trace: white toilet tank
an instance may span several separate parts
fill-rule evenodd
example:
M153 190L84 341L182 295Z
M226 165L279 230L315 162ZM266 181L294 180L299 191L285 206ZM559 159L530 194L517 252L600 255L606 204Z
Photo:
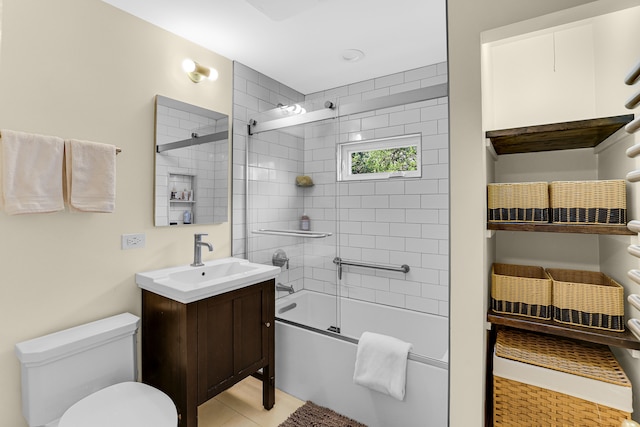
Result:
M136 339L135 335L139 321L138 317L128 312L16 344L15 351L21 363L22 397L23 414L29 425L34 427L45 425L60 418L67 409L81 399L110 385L126 381L135 381L137 361L136 356Z

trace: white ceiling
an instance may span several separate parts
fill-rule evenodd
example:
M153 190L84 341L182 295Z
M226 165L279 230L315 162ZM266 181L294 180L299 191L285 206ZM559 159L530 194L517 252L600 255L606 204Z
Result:
M226 57L244 64L304 94L311 93L440 62L446 61L446 0L171 0L102 0L107 3ZM357 49L365 52L365 58L356 62L348 62L341 57L346 49Z

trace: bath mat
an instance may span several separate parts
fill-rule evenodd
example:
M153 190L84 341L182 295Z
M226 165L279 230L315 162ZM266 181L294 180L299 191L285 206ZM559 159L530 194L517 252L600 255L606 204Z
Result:
M317 405L308 400L304 405L299 408L286 419L279 427L367 427L367 426L324 407Z

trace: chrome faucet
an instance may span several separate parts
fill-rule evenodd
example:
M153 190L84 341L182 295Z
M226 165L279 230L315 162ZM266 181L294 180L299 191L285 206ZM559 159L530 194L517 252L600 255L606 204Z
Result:
M288 291L290 295L291 294L295 292L295 291L292 285L286 286L288 285L284 285L280 282L277 282L275 287L276 291Z
M201 241L202 236L207 236L207 233L199 233L194 235L194 262L190 265L194 267L204 266L201 259L201 246L207 246L210 252L213 251L213 247L211 243Z

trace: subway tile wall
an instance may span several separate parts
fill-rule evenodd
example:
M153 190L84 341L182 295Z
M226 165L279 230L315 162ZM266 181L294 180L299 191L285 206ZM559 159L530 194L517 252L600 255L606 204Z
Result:
M155 218L156 226L175 224L182 224L184 211L191 211L192 222L201 223L223 222L227 220L228 202L228 168L229 144L227 139L203 144L166 151L156 155L156 172L155 197L156 201ZM200 114L158 104L157 111L156 143L160 145L190 138L192 132L197 131L202 135L228 129L228 118L216 119ZM191 201L171 200L170 194L174 187L180 195L185 189L192 192Z
M303 172L303 139L299 136L281 132L270 132L250 136L249 177L251 199L250 206L245 204L246 184L247 144L249 139L247 129L247 125L250 119L261 119L260 113L274 109L280 103L286 105L304 101L304 95L238 62L234 62L233 154L233 202L232 255L270 264L272 253L279 248L284 249L290 257L301 251L299 239L281 238L274 236L246 234L246 214L251 216L249 223L252 229L265 228L275 228L282 229L297 228L295 221L297 210L302 208L302 200L298 195L294 185L296 176ZM301 268L291 261L289 272L285 268L277 280L284 282L289 281L287 275L301 279ZM246 248L248 238L250 248Z
M448 316L448 217L448 98L442 98L306 125L305 129L259 134L251 137L251 193L260 195L251 198L250 221L251 227L297 229L300 215L304 212L311 218L312 230L331 232L333 236L326 239L297 239L286 237L252 235L249 244L254 261L269 262L271 252L279 246L286 250L291 259L290 268L277 279L293 286L332 294L338 291L336 267L332 262L334 256L371 263L408 264L411 270L408 274L345 266L339 291L345 296L444 316ZM314 103L332 100L340 105L447 82L446 62L304 96L236 62L234 125L234 256L244 256L244 174L247 121L281 103L303 102ZM336 151L338 143L400 135L419 132L422 136L422 177L391 180L336 182ZM293 185L298 174L310 175L316 185L309 188L298 188Z

